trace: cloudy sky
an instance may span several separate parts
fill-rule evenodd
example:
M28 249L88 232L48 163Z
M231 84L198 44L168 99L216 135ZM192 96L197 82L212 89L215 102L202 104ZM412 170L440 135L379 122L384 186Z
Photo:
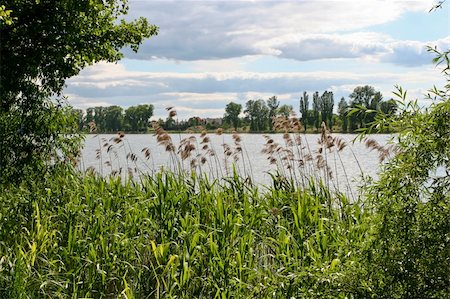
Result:
M338 1L307 0L301 1L198 1L182 0L174 1L130 0L129 19L143 16L160 27L159 35L146 41L137 54L125 49L125 59L116 64L99 63L82 71L80 75L69 80L65 92L73 106L83 109L94 106L119 105L125 107L139 104L150 103L155 105L155 117L166 117L165 107L175 106L181 119L192 116L209 117L222 116L226 103L233 101L243 104L249 99L267 98L275 94L282 104L291 104L297 112L299 99L303 91L314 92L333 91L337 102L342 96L347 97L357 85L371 85L382 92L385 98L390 98L396 84L408 89L411 98L418 98L424 106L430 103L422 98L424 93L434 85L442 86L443 80L439 72L431 62L433 56L425 50L427 45L445 49L450 48L450 5L447 1L443 9L430 13L434 0L387 1Z

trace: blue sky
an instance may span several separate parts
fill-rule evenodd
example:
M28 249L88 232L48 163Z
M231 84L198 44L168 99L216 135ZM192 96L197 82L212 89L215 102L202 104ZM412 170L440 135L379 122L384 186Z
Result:
M445 49L450 48L450 7L448 2L439 11L428 13L435 1L374 1L370 0L362 1L213 1L143 1L129 0L130 12L127 18L146 17L161 28L159 35L144 42L137 54L124 49L125 58L117 64L99 63L84 70L77 76L68 81L65 92L74 106L80 108L102 105L119 105L124 107L149 103L155 105L155 117L166 117L165 107L175 106L181 119L192 116L209 117L223 116L226 103L233 101L243 104L249 99L268 98L275 94L282 104L290 104L297 112L299 99L303 91L315 92L333 91L337 103L341 97L347 97L356 86L368 84L381 91L385 98L391 98L394 85L401 85L408 90L412 99L418 98L422 106L431 103L422 95L434 85L443 85L443 79L439 72L431 63L433 56L426 51L427 45Z

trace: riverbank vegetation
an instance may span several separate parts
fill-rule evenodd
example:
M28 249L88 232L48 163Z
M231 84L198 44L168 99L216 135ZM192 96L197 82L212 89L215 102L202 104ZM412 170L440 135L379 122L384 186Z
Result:
M357 86L349 96L351 101L347 102L344 97L340 99L336 115L333 110L335 99L332 91L325 91L321 96L318 91L312 94L312 104L310 104L308 92L304 92L299 101L300 122L305 133L318 133L323 122L332 132L349 133L354 132L367 127L375 118L379 114L395 114L397 107L397 102L392 99L384 101L380 92L376 91L373 86ZM296 110L290 105L281 105L277 97L273 96L265 101L261 99L255 100L247 100L244 110L241 104L233 102L228 103L225 108L225 115L221 118L201 118L195 115L186 120L180 120L174 115L170 115L165 119L161 118L152 122L168 131L200 131L207 130L211 131L221 128L227 131L257 133L266 132L274 132L274 119L278 117L296 117ZM79 129L89 133L94 122L97 133L113 133L120 131L138 133L145 133L151 131L150 119L153 115L153 104L133 106L126 109L119 106L98 107L91 107L84 111L80 109L73 110L77 120ZM351 113L351 109L362 109L371 113Z
M326 154L344 145L327 133L326 124L331 118L324 109L321 113L322 146L311 160L301 161L288 153L302 148L290 131L301 128L300 122L281 116L272 129L285 131L286 145L276 145L268 138L264 150L279 166L270 185L255 187L250 174L233 166L232 158L245 152L237 150L240 136L236 134L234 148L222 148L230 160L230 168L223 174L209 179L200 172L203 158L193 155L200 144L208 152L206 134L199 144L187 138L177 151L163 127L156 127L158 143L172 153L174 166L198 158L188 172L181 167L140 176L101 175L91 172L81 173L75 169L81 139L72 108L51 97L61 92L66 78L74 75L85 66L100 60L115 61L121 57L119 50L126 44L136 48L144 38L157 33L157 29L142 19L132 23L116 22L128 9L123 1L21 1L13 0L0 7L1 70L0 149L0 298L439 298L450 297L450 223L450 83L449 51L432 49L447 81L447 86L429 91L434 104L424 109L408 99L405 91L397 87L396 112L373 113L370 102L345 110L348 117L357 117L362 139L371 132L400 129L392 141L392 156L381 167L378 179L364 186L360 195L351 198L338 190L332 190L327 182ZM387 149L368 139L367 144L385 157ZM136 154L129 153L126 164L136 162ZM247 109L251 110L266 103L255 101ZM215 163L216 155L209 155L204 163ZM277 100L272 98L266 106L277 107ZM120 133L113 142L122 143L124 135ZM325 177L314 176L315 170L323 171ZM143 149L144 156L151 157L151 149ZM239 109L231 104L228 114ZM176 111L169 108L169 116L175 117ZM229 116L230 122L235 127L235 118ZM305 175L296 179L290 173ZM262 125L255 119L252 126ZM305 94L302 106L307 107Z

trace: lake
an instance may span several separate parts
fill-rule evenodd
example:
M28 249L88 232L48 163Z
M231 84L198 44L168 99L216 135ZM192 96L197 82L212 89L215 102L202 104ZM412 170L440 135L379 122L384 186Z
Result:
M270 174L278 170L281 175L294 179L298 184L305 184L305 178L312 176L323 179L326 184L345 193L354 192L362 182L362 175L375 178L381 164L378 151L367 148L365 144L358 141L352 142L357 135L353 134L334 134L321 140L320 134L256 134L240 134L239 136L228 134L219 135L211 133L204 136L197 134L169 134L161 139L163 145L159 144L154 134L131 134L119 139L117 134L87 135L80 165L81 170L92 169L103 175L120 172L124 176L152 173L161 169L176 171L180 169L190 170L194 169L197 174L206 175L211 178L219 178L232 175L233 163L237 172L244 177L250 177L252 181L258 184L267 184L272 182ZM380 145L385 145L391 135L377 134L369 137ZM167 151L168 144L172 144L175 151Z

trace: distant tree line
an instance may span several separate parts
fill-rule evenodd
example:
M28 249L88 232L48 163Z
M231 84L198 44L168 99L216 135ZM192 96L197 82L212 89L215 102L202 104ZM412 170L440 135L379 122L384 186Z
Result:
M75 109L74 111L77 115L78 122L80 130L93 131L104 133L110 133L120 131L142 132L146 132L148 128L150 119L153 115L154 107L150 104L146 104L142 105L132 106L126 109L115 105L106 107L100 106L87 108L85 113L80 109Z
M342 96L337 107L337 114L333 112L335 103L333 91L325 91L321 94L317 91L311 95L304 91L299 101L299 118L305 131L318 131L324 122L328 128L343 132L353 132L358 129L366 127L375 120L376 116L382 113L386 115L395 114L397 107L396 102L392 99L384 101L381 93L371 86L357 86L350 95L348 101ZM176 114L174 110L165 120L161 119L155 122L166 130L176 130L181 131L194 128L215 129L220 127L238 129L253 132L273 131L273 119L280 116L289 117L294 116L294 108L290 105L282 105L275 95L266 100L260 99L247 101L244 108L241 104L231 102L226 105L223 118L208 118L204 119L196 116L180 121L175 118ZM126 109L118 106L101 107L103 106L88 108L84 114L82 110L76 110L80 129L89 130L95 125L96 132L107 133L120 131L137 132L146 132L150 125L150 119L153 115L154 107L150 104L132 106Z
M329 128L345 132L353 132L358 129L366 127L375 120L376 116L381 113L388 115L394 114L398 108L396 102L392 99L384 101L381 93L371 86L357 86L350 95L348 103L342 96L337 108L337 114L333 113L334 105L334 94L330 91L326 91L321 94L317 91L313 93L310 102L310 95L306 92L300 97L299 106L300 117L299 117L305 131L310 131L319 130L323 122ZM281 105L276 96L274 96L265 101L261 99L255 100L250 100L246 102L243 119L240 116L243 107L239 104L231 102L225 107L224 122L236 130L239 127L248 126L250 131L254 132L269 131L273 130L273 118L277 116L283 116L288 117L293 115L294 110L291 105ZM357 113L354 113L355 108L359 108Z

